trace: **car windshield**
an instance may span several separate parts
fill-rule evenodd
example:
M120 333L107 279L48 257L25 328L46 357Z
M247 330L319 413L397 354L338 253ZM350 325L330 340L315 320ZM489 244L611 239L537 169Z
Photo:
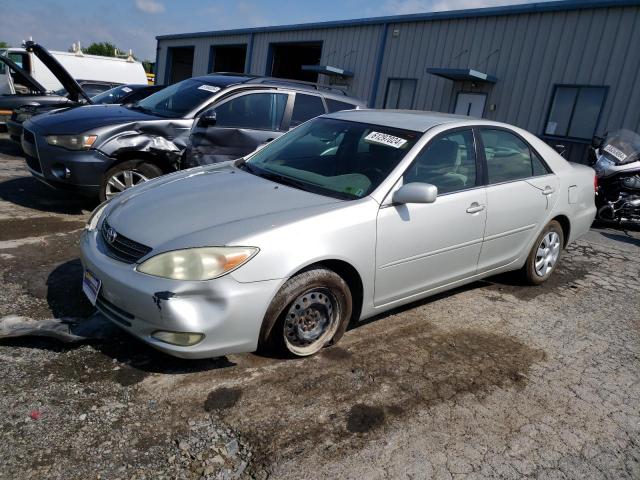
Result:
M413 146L422 134L418 132L362 123L326 118L317 118L300 126L253 154L247 161L242 163L240 167L256 175L301 189L341 199L357 199L367 195L377 188Z
M112 104L121 103L121 99L133 91L133 88L126 86L119 86L108 90L91 97L92 102L95 104Z
M213 96L221 88L197 79L188 79L169 86L158 92L138 102L130 108L142 110L155 115L170 118L177 118L182 117Z

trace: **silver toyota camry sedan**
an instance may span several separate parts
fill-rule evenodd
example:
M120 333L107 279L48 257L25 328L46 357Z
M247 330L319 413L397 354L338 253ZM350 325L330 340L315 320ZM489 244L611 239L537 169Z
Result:
M174 173L132 188L95 209L82 236L83 291L107 318L154 347L177 357L198 358L273 348L293 356L308 356L339 340L348 324L404 304L501 272L519 269L530 284L541 284L552 274L566 245L588 231L594 217L594 170L585 166L569 163L533 134L509 125L465 117L413 111L361 110L325 115L304 124L243 159Z

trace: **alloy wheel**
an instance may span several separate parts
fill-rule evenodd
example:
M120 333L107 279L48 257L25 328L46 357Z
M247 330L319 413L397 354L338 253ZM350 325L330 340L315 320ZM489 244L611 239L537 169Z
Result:
M124 170L116 173L107 181L105 192L107 200L109 199L125 190L141 183L145 182L149 179L137 171L131 170Z

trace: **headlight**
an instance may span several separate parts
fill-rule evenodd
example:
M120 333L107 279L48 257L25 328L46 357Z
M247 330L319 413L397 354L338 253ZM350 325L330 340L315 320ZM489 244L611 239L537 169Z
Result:
M32 113L20 112L15 112L14 110L14 114L12 116L12 120L13 120L19 123L23 123L30 119L33 115Z
M109 201L105 201L98 206L91 214L87 223L85 227L86 230L91 231L96 229L98 224L107 205Z
M95 142L98 136L94 135L48 135L46 138L48 144L72 150L76 150L89 149Z
M241 266L253 257L260 249L253 247L202 247L168 252L157 255L144 262L136 269L140 272L159 277L180 280L189 280L193 281L208 280L219 277Z

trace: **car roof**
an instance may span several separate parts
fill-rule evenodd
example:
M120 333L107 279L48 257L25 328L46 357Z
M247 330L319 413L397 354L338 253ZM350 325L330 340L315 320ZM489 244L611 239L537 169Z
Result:
M212 74L194 77L192 77L192 80L196 80L205 83L223 88L229 86L247 82L248 81L255 77L249 75L231 74L223 74L215 73L217 74Z
M263 76L247 75L223 72L216 72L203 76L193 77L193 79L212 85L224 88L245 84L252 87L259 85L263 85L268 88L285 88L290 90L311 91L318 93L325 97L331 98L340 101L340 100L359 105L364 105L365 103L357 98L349 95L343 90L332 87L328 85L319 84L297 80Z
M347 110L324 115L324 117L333 118L350 121L354 121L414 131L425 132L433 127L447 123L460 122L476 120L466 116L427 111L383 109L361 109L357 110Z

